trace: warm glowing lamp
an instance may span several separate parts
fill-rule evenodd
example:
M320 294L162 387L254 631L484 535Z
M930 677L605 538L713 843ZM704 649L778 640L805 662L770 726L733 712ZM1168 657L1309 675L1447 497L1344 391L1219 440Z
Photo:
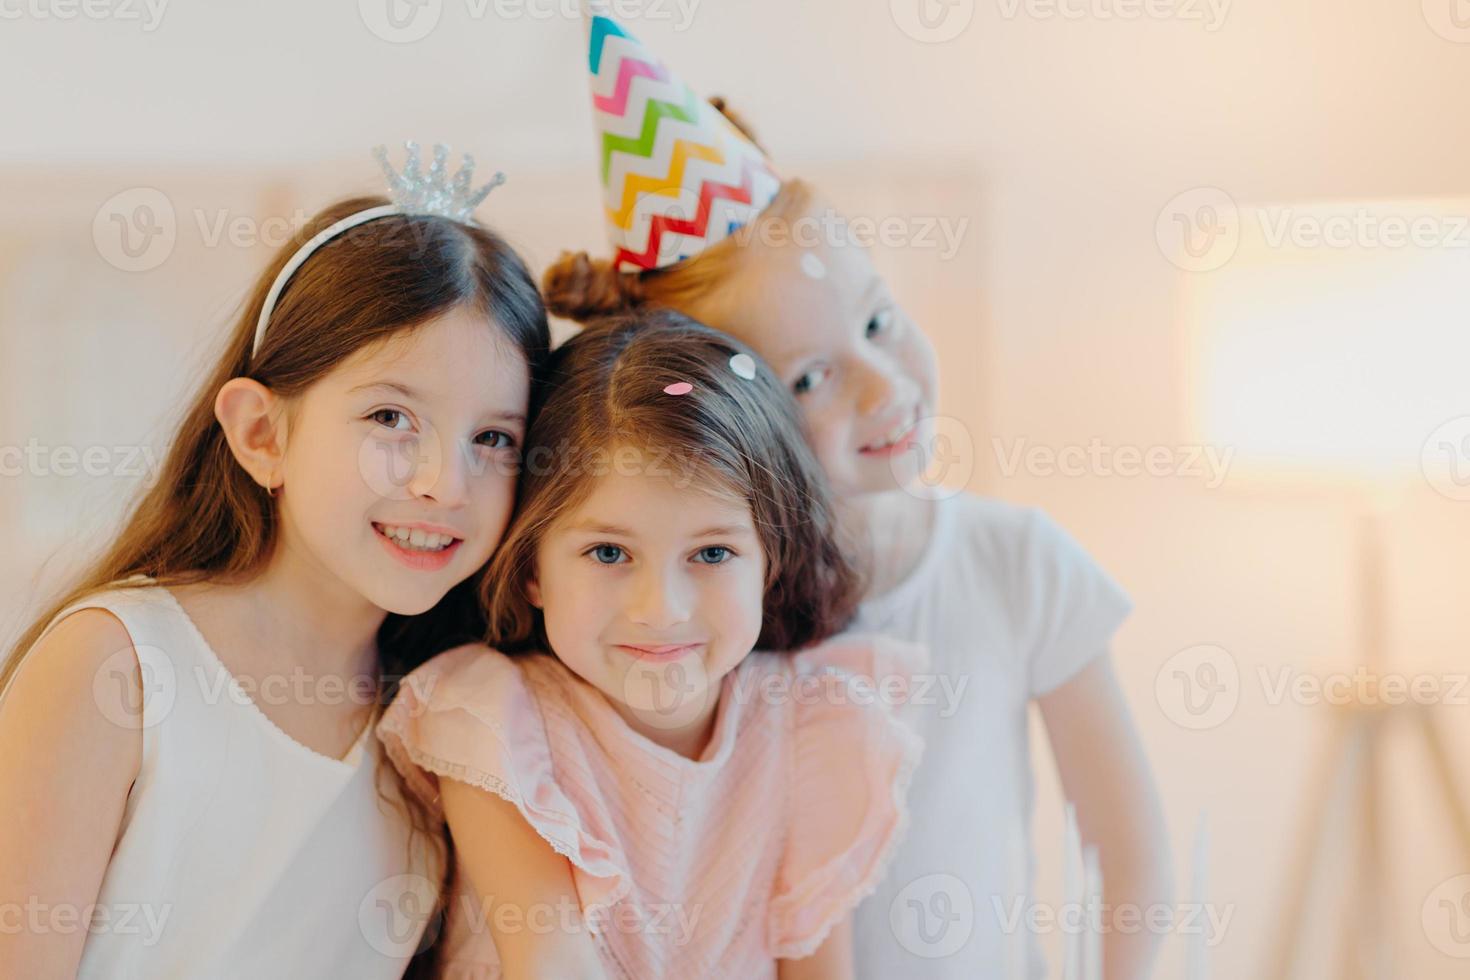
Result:
M1369 677L1381 676L1387 647L1382 558L1385 525L1400 489L1422 478L1452 496L1470 499L1470 321L1470 227L1470 201L1402 201L1240 209L1238 250L1218 268L1188 274L1183 296L1194 423L1201 441L1235 448L1234 474L1270 481L1331 484L1361 503L1357 535L1361 661ZM1372 692L1335 713L1332 739L1305 810L1305 826L1286 893L1279 940L1261 977L1286 979L1293 974L1301 925L1330 820L1356 818L1361 847L1354 868L1358 894L1342 976L1386 980L1393 975L1391 940L1385 928L1382 756L1386 724L1408 724L1420 734L1438 780L1445 811L1470 863L1470 818L1455 786L1450 758L1428 705L1387 706ZM1332 807L1334 786L1353 794L1354 806Z

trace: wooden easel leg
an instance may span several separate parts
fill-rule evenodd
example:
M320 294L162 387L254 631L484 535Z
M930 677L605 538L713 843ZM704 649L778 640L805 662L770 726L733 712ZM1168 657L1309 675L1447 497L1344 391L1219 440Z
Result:
M1336 717L1312 784L1314 794L1305 810L1296 848L1292 851L1294 863L1287 890L1278 938L1270 966L1264 975L1272 980L1292 980L1292 972L1306 909L1319 860L1319 848L1328 828L1329 806L1345 780L1351 779L1357 764L1356 737L1360 728L1358 717L1344 711Z
M1470 815L1460 794L1451 759L1446 745L1429 707L1422 707L1417 712L1421 731L1428 746L1430 759L1444 798L1446 812L1451 820L1452 828L1461 849L1462 872L1470 873Z
M1358 942L1361 973L1369 980L1393 980L1389 958L1390 946L1386 915L1390 885L1386 874L1383 817L1382 755L1385 715L1371 714L1363 720L1362 792L1361 797L1362 859L1359 901Z

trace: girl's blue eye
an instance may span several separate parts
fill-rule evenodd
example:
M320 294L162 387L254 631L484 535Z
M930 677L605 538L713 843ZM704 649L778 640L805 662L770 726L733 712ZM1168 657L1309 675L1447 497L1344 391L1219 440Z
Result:
M616 564L623 555L623 551L620 547L608 544L601 544L593 547L588 553L593 556L594 560L602 564Z
M819 366L800 375L793 384L793 392L798 395L806 394L825 381L831 370L825 366Z
M406 427L398 425L391 421L385 421L384 417L396 418L407 424L408 418L404 412L396 409L384 408L370 413L369 418L388 428L401 430Z
M697 553L699 562L710 564L722 564L734 555L729 548L722 546L711 546L702 549Z

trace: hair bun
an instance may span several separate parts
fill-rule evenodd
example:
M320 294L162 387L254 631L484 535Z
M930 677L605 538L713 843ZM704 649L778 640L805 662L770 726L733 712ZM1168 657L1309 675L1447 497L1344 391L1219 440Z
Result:
M543 274L543 291L547 308L553 314L579 322L628 311L639 305L642 298L637 275L618 272L609 261L591 259L586 252L564 252Z

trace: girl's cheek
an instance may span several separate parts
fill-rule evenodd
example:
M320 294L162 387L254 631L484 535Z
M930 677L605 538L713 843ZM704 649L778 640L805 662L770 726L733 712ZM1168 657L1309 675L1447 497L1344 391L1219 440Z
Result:
M827 403L812 408L809 403L803 406L802 414L809 441L814 447L824 446L831 441L831 434L837 426L838 419L828 398Z
M481 505L477 508L484 516L485 523L491 532L489 546L491 550L497 547L509 526L513 514L515 501L515 482L500 478L487 482L481 493Z
M425 462L424 454L416 441L387 439L370 434L357 448L356 471L353 475L358 485L363 486L376 497L388 500L406 500L412 496L410 487L419 469Z
M907 334L906 350L907 354L906 358L913 376L920 384L926 397L932 401L935 395L938 371L936 353L927 336L921 331L911 326ZM935 410L935 406L931 404L928 409Z
M356 452L355 446L329 458L324 454L308 462L309 478L320 492L330 492L330 499L346 497L361 497L370 489L376 486L372 478L372 467L382 470L384 466L373 457ZM384 484L385 480L379 479L377 484Z
M830 470L832 465L839 460L850 426L847 420L837 417L836 413L827 412L812 425L811 432L811 441L823 467Z

